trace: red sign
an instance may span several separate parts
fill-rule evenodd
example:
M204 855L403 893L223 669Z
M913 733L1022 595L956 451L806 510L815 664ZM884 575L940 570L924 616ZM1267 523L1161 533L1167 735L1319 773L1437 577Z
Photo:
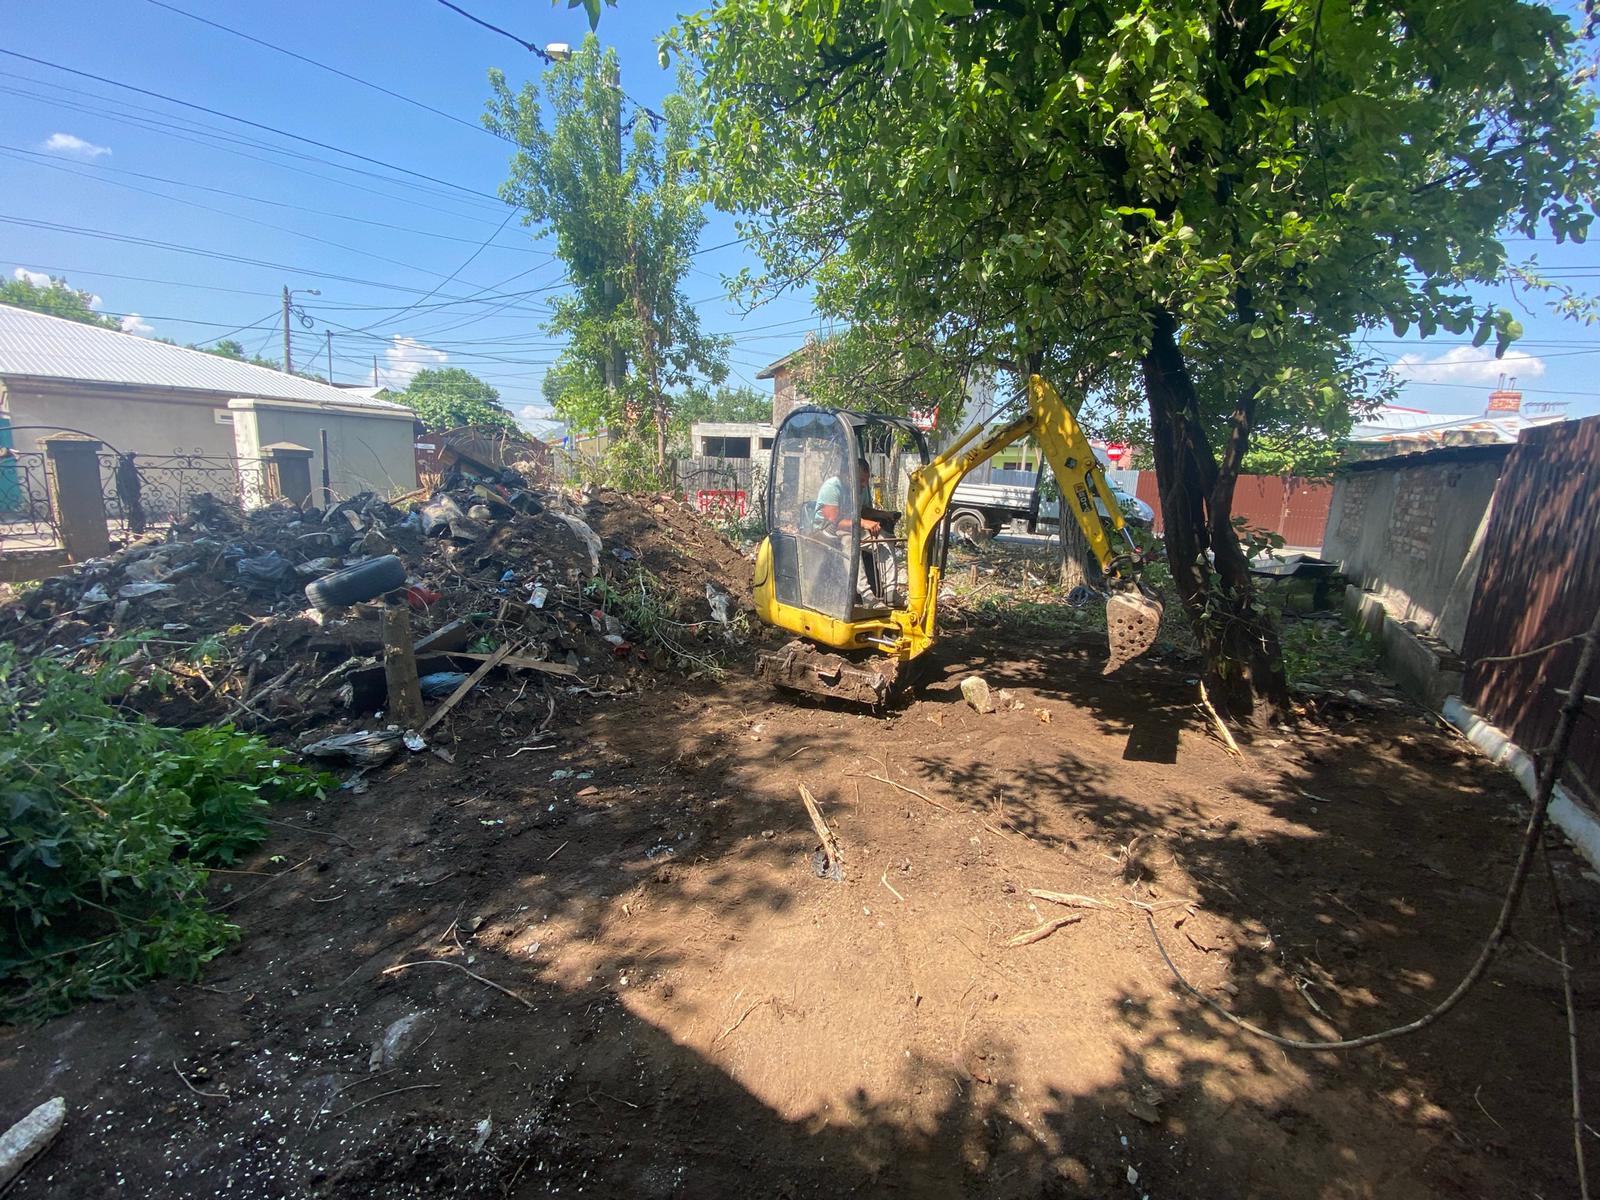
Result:
M924 410L910 410L909 417L916 429L925 432L931 432L936 426L938 414L938 407Z
M701 489L695 492L695 505L698 512L704 515L714 515L724 517L744 517L747 513L747 493L741 489Z
M1126 444L1106 444L1105 451L1109 463L1114 467L1119 467L1126 461L1131 459L1131 447Z

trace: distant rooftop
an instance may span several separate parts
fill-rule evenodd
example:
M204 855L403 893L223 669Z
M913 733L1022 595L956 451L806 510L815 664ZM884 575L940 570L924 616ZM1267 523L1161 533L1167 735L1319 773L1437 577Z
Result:
M207 392L224 397L295 401L388 411L405 411L401 405L260 366L15 307L0 305L0 376Z

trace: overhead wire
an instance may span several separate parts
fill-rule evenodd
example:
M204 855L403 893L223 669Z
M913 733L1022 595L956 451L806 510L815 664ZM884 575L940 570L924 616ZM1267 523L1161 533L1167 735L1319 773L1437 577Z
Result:
M366 79L232 27L160 0L146 0L150 4L287 56L456 123L503 141L514 141L486 127Z
M0 47L0 54L129 91L271 133L275 135L330 151L471 195L490 198L498 202L499 198L466 186L333 144L230 113L96 74Z
M50 155L0 143L0 151L22 156L38 165L50 166L94 179L103 173L124 175L183 188L207 192L252 202L414 235L475 245L477 239L399 225L344 213L285 202L226 188L222 188L95 163L73 164L89 167L92 173L73 170ZM550 258L556 257L553 252L530 246L501 246L504 250L535 254Z

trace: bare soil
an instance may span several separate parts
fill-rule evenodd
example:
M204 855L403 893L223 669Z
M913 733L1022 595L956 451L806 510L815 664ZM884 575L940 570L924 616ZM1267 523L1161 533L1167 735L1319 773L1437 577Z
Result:
M1510 870L1524 799L1514 784L1420 714L1331 709L1232 758L1208 732L1183 671L1145 661L1103 679L1103 647L1036 644L1014 632L983 627L950 636L923 691L879 717L783 699L736 674L720 684L647 673L627 700L561 696L557 748L517 752L547 707L495 683L450 720L455 763L420 754L309 810L278 811L277 836L245 873L213 880L245 935L196 986L165 984L0 1038L0 1118L63 1094L69 1126L11 1197L338 1196L1498 1197L1575 1195L1563 1010L1547 881L1537 872L1511 948L1458 1011L1423 1034L1351 1055L1288 1053L1247 1038L1176 990L1133 900L1153 906L1162 938L1187 977L1243 1016L1295 1036L1355 1035L1409 1018L1441 997L1476 954ZM1551 854L1571 913L1589 1092L1598 1097L1596 888L1563 849ZM814 791L844 848L844 881L818 878L798 783ZM956 685L974 670L1020 705L980 716L961 701ZM1028 896L1030 887L1094 896L1107 907L1071 911ZM374 1042L413 1013L410 1041L370 1070ZM1007 947L1012 935L1073 911L1084 918L1030 945Z

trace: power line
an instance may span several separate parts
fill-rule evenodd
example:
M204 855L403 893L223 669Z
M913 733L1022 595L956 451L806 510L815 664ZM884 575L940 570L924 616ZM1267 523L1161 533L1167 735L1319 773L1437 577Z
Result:
M422 295L422 289L346 276L310 267L278 263L145 238L32 219L0 214L0 223L67 233L127 244L139 245L217 260L311 276L318 278L387 290ZM505 299L497 296L487 299Z
M105 77L6 49L0 49L0 54L143 95L271 133L417 178L471 195L490 198L499 202L499 198L477 190L332 144L291 132L266 124Z
M513 141L481 125L312 58L231 27L159 0L146 0L151 4L308 64L446 119L503 141Z
M241 135L182 116L170 120L141 116L132 112L112 111L53 96L43 96L13 88L0 90L41 104L81 112L104 120L149 130L180 141L203 146L352 189L463 219L463 214L402 197L346 179L329 176L292 163L235 148L246 145L279 156L327 166L431 197L456 203L484 203L476 195L458 196L417 183L277 145L262 139ZM99 101L103 104L122 104L124 108L154 113L159 110L8 72L0 72L8 77ZM497 210L504 201L494 199Z
M144 194L281 232L381 262L439 278L438 273L417 267L412 263L395 259L288 227L136 185L115 180L105 179L100 182ZM56 163L41 163L66 173L86 178L95 178ZM493 239L506 225L502 224L489 239ZM450 281L451 277L442 277L441 286ZM486 242L479 245L478 254L487 246Z
M480 18L448 0L437 0L440 4L475 24L508 39L541 59L547 65L553 64L555 60L551 54L542 47L515 34ZM647 116L653 125L663 122L665 118L659 113L642 104L622 90L619 85L617 90L621 96L637 110Z
M352 215L274 200L237 191L94 163L80 164L91 168L92 172L76 170L46 154L0 143L0 150L16 155L23 155L39 164L92 179L105 172L138 178L188 189L203 191L251 202L362 224L393 231L468 244L476 244L476 239L414 228ZM552 252L524 246L501 246L504 250L535 254L550 258L556 257Z
M408 312L414 310L418 304L432 298L441 288L452 281L478 258L488 246L521 210L513 207L509 211L499 227L474 250L463 263L437 284L417 302L399 310L391 320L397 320ZM373 326L364 327L363 332ZM383 323L379 321L372 325Z

